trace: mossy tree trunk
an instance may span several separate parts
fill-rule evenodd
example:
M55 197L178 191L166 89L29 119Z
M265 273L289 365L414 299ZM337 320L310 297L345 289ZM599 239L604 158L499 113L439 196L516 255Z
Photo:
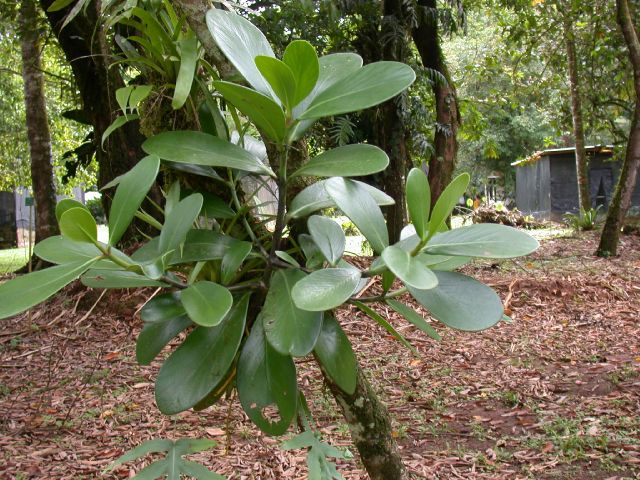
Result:
M450 182L454 173L458 148L457 135L460 122L457 93L446 64L439 37L437 4L436 0L418 0L418 26L413 29L413 39L422 61L424 67L432 71L432 88L435 100L436 110L436 122L434 136L434 148L435 152L429 162L429 179L431 190L432 206L445 188Z
M342 390L325 374L325 381L334 397L349 427L352 439L359 453L362 462L371 480L403 480L408 478L406 471L402 463L395 440L392 434L391 424L387 409L379 399L359 366L358 367L356 388L354 393L350 395Z
M616 255L619 241L619 236L623 221L631 202L631 196L637 181L638 173L640 169L640 41L627 0L616 0L617 20L627 45L634 76L634 87L636 99L634 112L625 156L616 187L609 209L596 254L600 256L609 256Z

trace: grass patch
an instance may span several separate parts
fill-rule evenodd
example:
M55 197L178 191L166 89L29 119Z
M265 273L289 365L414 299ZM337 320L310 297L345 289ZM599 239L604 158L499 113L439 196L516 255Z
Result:
M2 275L16 271L28 262L28 252L26 248L17 248L13 249L0 250L0 275Z

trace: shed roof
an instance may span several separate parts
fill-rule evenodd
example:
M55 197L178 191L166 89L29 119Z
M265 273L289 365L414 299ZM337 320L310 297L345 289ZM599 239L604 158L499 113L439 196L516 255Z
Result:
M567 147L565 148L557 148L538 151L523 159L511 163L512 166L519 166L531 164L536 162L543 157L548 156L556 156L563 155L575 152L575 147ZM599 153L612 155L614 147L613 145L593 145L591 146L585 146L585 152L593 154Z

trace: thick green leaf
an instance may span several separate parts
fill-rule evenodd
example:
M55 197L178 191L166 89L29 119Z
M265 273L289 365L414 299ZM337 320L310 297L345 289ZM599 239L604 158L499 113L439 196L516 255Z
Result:
M319 58L319 72L318 79L312 91L294 110L294 118L298 118L300 114L304 112L314 98L334 84L350 75L361 68L363 63L362 59L359 55L352 53L338 53L323 56ZM290 136L292 141L300 138L309 127L315 123L316 119L298 121L292 128Z
M229 139L229 134L228 127L222 113L217 104L213 99L207 99L201 103L198 109L198 112L201 129L203 132L227 140Z
M361 275L359 271L346 268L329 268L315 271L303 279L297 282L293 288L291 293L295 304L300 309L312 311L321 311L330 310L341 305L350 298L358 286Z
M109 217L109 244L114 245L119 241L127 229L140 205L151 187L155 182L159 169L160 159L155 155L149 155L136 164L130 171L123 175L116 191L112 204Z
M255 173L265 174L273 176L273 172L257 158L246 150L218 137L201 132L191 131L171 131L161 133L146 140L143 144L143 148L147 153L154 154L163 159L173 162L218 167L232 168Z
M389 246L383 250L381 256L388 268L406 285L421 289L428 289L437 286L437 277L430 269L423 265L420 261L398 246Z
M453 256L445 255L435 255L424 253L419 253L416 257L421 263L432 270L451 271L456 269L470 262L472 257Z
M422 239L426 239L428 232L428 225L430 210L431 195L430 188L427 176L421 169L414 168L408 173L406 184L406 192L409 215L418 236Z
M453 209L466 190L468 184L470 179L469 174L463 173L454 179L444 190L434 205L429 225L429 236L433 236L441 227L445 223L447 218L451 215Z
M381 326L393 337L401 343L415 354L417 354L417 351L413 345L409 342L384 318L377 312L365 304L355 300L354 304L359 309L368 316L375 321Z
M255 90L267 95L272 95L272 91L258 69L254 61L255 57L260 55L274 57L273 51L266 38L259 29L247 20L232 12L219 9L210 9L206 16L207 25L215 41L220 49L239 72Z
M181 292L181 301L188 315L195 323L205 327L213 327L219 324L230 310L233 303L233 298L229 290L222 286L210 281L201 281L191 285L186 289Z
M163 322L173 318L187 314L180 300L180 291L177 291L157 296L153 298L144 305L140 312L141 319L146 323L150 323Z
M286 111L290 111L294 105L294 100L296 92L296 82L292 70L283 62L275 58L268 56L256 56L255 62L258 69L263 76L268 82L276 95L282 103Z
M266 337L270 344L280 353L293 356L305 356L313 349L322 326L322 312L313 312L299 309L294 303L291 295L291 291L295 284L306 276L300 269L279 269L272 275L270 287L262 311L262 319Z
M36 244L34 248L34 253L40 258L48 262L56 264L62 264L80 261L87 261L103 255L93 243L77 242L61 236L52 236Z
M311 185L302 190L292 201L287 216L290 218L297 218L304 217L320 209L335 207L336 205L325 189L325 184L326 180L322 180ZM357 181L353 181L367 191L378 205L391 205L395 203L393 199L383 192L363 182Z
M172 109L180 109L185 103L191 90L198 60L198 41L195 35L191 35L177 41L180 48L180 66L176 82L172 103Z
M229 284L233 279L242 264L251 251L253 245L249 242L243 241L237 241L230 245L230 246L225 253L222 259L221 266L221 283L225 285Z
M182 248L176 250L169 260L169 264L173 265L175 264L222 259L228 251L234 245L240 241L230 236L220 234L211 230L197 229L193 229L188 232Z
M134 87L129 98L129 106L132 108L137 108L141 101L145 99L152 91L152 85L139 85Z
M381 211L376 202L366 189L359 184L353 181L339 177L335 177L328 179L325 183L325 189L338 207L349 217L371 244L374 251L378 253L382 252L389 242L388 235L388 231Z
M389 162L387 154L382 150L374 145L362 144L355 144L340 147L329 150L313 158L299 169L292 174L291 177L303 175L312 176L328 177L337 176L347 177L368 175L382 171L388 166Z
M322 329L314 348L314 352L323 369L332 381L336 384L346 393L350 395L354 393L356 387L357 375L357 361L350 342L346 335L333 315L327 312L325 312Z
M313 240L329 263L334 266L343 255L346 243L345 235L340 225L329 218L315 215L309 218L307 223L309 231Z
M56 204L55 213L57 221L59 222L63 213L68 210L72 208L81 208L85 209L89 211L87 207L83 204L74 199L66 198L61 200Z
M347 77L340 80L316 96L299 118L304 119L311 119L341 114L365 109L383 102L397 95L411 85L415 79L415 72L407 65L402 63L384 61L366 65Z
M160 235L158 247L160 253L165 253L177 249L185 240L186 235L190 231L202 208L203 198L201 194L197 193L191 195L180 201L166 218Z
M422 331L430 337L438 341L440 341L442 337L437 333L435 329L428 324L425 319L412 308L396 300L390 299L386 301L389 306L417 328Z
M63 9L71 4L74 0L55 0L50 6L47 10L47 12L55 12Z
M416 300L428 310L436 319L453 328L468 331L479 331L490 327L501 320L503 313L503 306L499 297L492 289L472 278L455 272L435 271L438 281L438 286L428 290L420 290L409 287L409 291Z
M526 255L536 250L539 246L538 241L527 233L508 226L496 224L476 224L458 228L445 232L439 233L432 237L424 251L431 254L491 258L509 258Z
M129 271L118 271L98 269L91 269L86 274L81 277L81 281L85 286L93 288L102 288L113 289L126 288L151 287L161 287L167 285L159 281L150 279L145 276Z
M262 319L258 317L247 340L244 345L238 363L238 370L236 382L239 397L242 407L251 420L263 431L270 435L280 435L285 432L297 414L297 394L296 371L294 363L290 356L278 353L267 341L264 332Z
M136 359L140 365L149 365L153 360L171 340L188 327L192 325L192 320L185 314L180 316L169 318L164 320L151 323L146 323L138 336L136 344Z
M163 364L157 376L155 394L158 407L164 414L174 414L191 408L204 398L226 375L232 364L244 332L249 297L245 296L236 303L221 323L214 327L197 327Z
M296 85L295 95L292 102L292 106L296 106L309 95L315 86L319 76L319 63L317 54L314 48L309 42L302 40L297 40L290 43L286 48L283 57L283 62L292 70Z
M127 113L127 108L129 104L129 98L134 88L133 86L127 86L117 89L115 93L116 99L119 106L123 113Z
M285 131L285 114L281 107L273 100L269 97L252 89L236 84L230 82L220 81L214 81L213 83L216 89L222 94L224 98L250 119L262 133L263 133L270 139L277 142L283 142Z
M298 268L301 266L299 262L288 253L284 251L279 250L275 250L275 254L277 257L293 266Z
M220 198L208 192L200 192L203 196L203 207L201 212L201 216L205 216L210 219L228 219L236 217L236 212L228 206L229 205Z
M24 275L0 284L0 319L10 317L26 310L42 302L84 273L98 258L87 261L84 260L63 265L56 266Z
M78 242L93 243L97 242L97 225L95 220L89 211L84 208L71 208L63 212L59 221L59 225L61 233L67 239Z

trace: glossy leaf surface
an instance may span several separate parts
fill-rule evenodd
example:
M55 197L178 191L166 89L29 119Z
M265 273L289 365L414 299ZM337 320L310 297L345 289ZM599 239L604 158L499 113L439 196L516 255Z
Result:
M89 211L83 208L71 208L62 213L59 223L60 231L62 236L70 240L78 242L91 243L97 242L97 225L95 220Z
M272 347L282 354L294 356L305 356L313 349L322 326L322 312L302 310L295 305L291 295L291 291L295 284L307 276L299 269L279 269L272 275L270 287L262 311L262 319L266 337Z
M417 328L435 340L440 341L442 337L438 334L434 328L429 325L423 317L411 307L401 302L390 299L386 301L389 306Z
M81 281L85 286L93 288L107 288L112 289L146 287L158 287L167 285L160 281L150 279L145 276L129 271L118 271L98 269L91 269L86 274L81 277Z
M191 285L181 292L181 301L188 315L197 324L206 327L212 327L218 325L229 311L233 302L233 298L230 292L224 287L213 282L207 281L201 281Z
M154 155L149 155L136 164L131 170L122 176L115 193L109 216L109 244L114 245L118 243L132 221L135 214L149 190L154 183L158 173L160 162L160 158Z
M216 167L224 167L262 174L273 175L270 169L248 151L221 138L201 132L189 131L172 131L161 133L146 140L143 144L143 148L147 153L154 154L163 159L179 163L192 164Z
M334 382L345 392L350 395L354 393L356 387L357 373L357 362L350 342L346 335L333 315L328 312L324 314L324 319L321 332L314 348L314 352L322 367L329 377Z
M254 61L255 57L261 55L274 57L273 51L268 41L261 31L246 19L232 12L219 9L212 9L207 12L206 21L209 30L220 49L239 72L255 90L267 95L272 95L271 89L258 69Z
M437 319L452 328L468 331L478 331L491 327L501 319L503 314L503 306L499 297L491 288L472 278L458 273L441 271L435 273L438 278L438 286L428 290L420 290L409 287L410 294Z
M465 192L470 179L468 173L464 173L453 179L441 194L434 206L431 215L429 226L429 236L434 235L446 221L451 214L460 197L462 197Z
M339 176L346 177L368 175L382 171L388 166L389 160L387 154L382 150L374 145L362 144L353 144L331 149L311 159L299 169L291 175L292 177L301 175L325 177Z
M225 285L229 284L244 261L251 251L253 245L249 242L238 240L230 245L223 256L221 266L221 282Z
M296 106L309 95L315 86L319 76L319 62L315 49L309 42L302 40L295 40L287 46L283 55L283 62L291 69L296 85L295 94L292 101L292 106Z
M322 180L311 185L302 190L291 202L288 214L289 218L297 218L306 216L320 209L335 207L336 205L325 189L325 184L326 180ZM363 182L351 180L355 183L368 192L378 205L391 205L395 203L393 199L383 192Z
M292 290L293 301L298 308L310 311L321 311L330 310L343 304L346 300L350 298L358 286L361 275L359 271L346 268L330 268L318 270L313 272L303 279L297 282Z
M198 42L196 36L192 35L177 41L180 48L180 65L176 81L174 93L172 100L172 109L180 109L185 103L190 93L195 73L198 60Z
M389 246L383 250L381 257L390 270L406 285L421 289L428 289L437 286L437 277L430 269L423 265L420 261L398 246Z
M156 402L160 410L166 414L174 414L191 408L208 395L217 384L224 379L233 362L243 334L248 306L248 296L245 296L236 303L221 323L214 327L197 327L187 338L165 361L158 374L155 392Z
M388 231L381 211L376 202L366 189L361 185L350 180L339 177L334 177L329 179L325 183L325 189L335 203L354 223L371 244L374 251L378 253L382 252L389 242Z
M347 77L340 80L316 96L299 118L304 119L311 119L336 115L365 109L383 102L397 95L411 85L415 79L415 73L409 66L398 62L390 62L384 61L366 65Z
M320 250L326 259L330 264L335 266L337 262L343 255L346 243L346 238L341 226L331 219L323 216L310 216L307 222L309 232L314 242Z
M433 254L489 258L509 258L526 255L536 250L539 246L538 241L527 233L505 225L485 223L466 226L436 234L429 242L425 252Z
M408 174L406 184L406 196L410 219L414 226L417 234L421 239L425 239L428 233L428 226L430 210L431 195L430 188L427 176L423 171L417 168L413 168Z
M269 344L264 333L262 319L258 317L247 340L244 345L238 363L238 372L236 382L239 397L242 407L249 417L261 430L270 435L280 435L285 432L296 415L297 409L297 394L296 371L294 363L290 356L280 354Z
M274 57L264 56L256 56L255 61L257 68L270 85L272 89L287 111L291 109L293 105L296 92L296 82L294 75L289 66Z
M282 142L284 138L285 130L285 114L281 107L273 100L269 97L252 89L236 84L230 82L220 81L214 81L214 86L223 96L228 101L232 104L252 121L260 131L273 141Z
M197 193L189 196L180 201L171 211L165 220L159 239L158 248L160 253L165 253L178 248L180 244L184 242L187 234L190 231L202 208L203 198L201 194Z
M9 281L0 284L0 319L10 317L26 310L44 301L88 270L97 259L87 261L83 260L78 262L55 266L21 276Z

